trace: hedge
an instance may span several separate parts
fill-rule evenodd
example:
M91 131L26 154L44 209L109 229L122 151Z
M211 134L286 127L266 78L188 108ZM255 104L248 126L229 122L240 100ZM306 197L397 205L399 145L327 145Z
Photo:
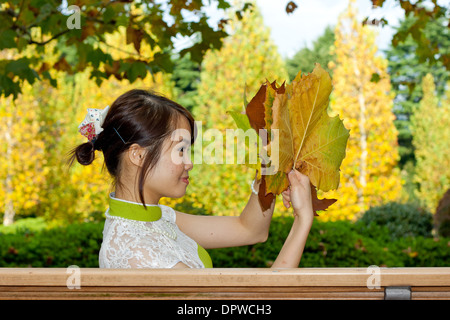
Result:
M329 222L315 221L308 239L300 266L305 267L366 267L373 265L392 267L425 267L450 266L450 238L436 238L420 235L391 239L389 229L385 227L374 227L366 228L364 224L345 221ZM10 233L0 230L0 267L67 267L71 265L77 265L81 267L98 267L98 253L102 240L103 222L91 222L41 230L22 228ZM265 243L249 246L208 250L215 267L269 267L276 258L289 231L292 221L292 217L275 217L271 225L269 238Z
M400 238L394 241L389 241L389 230L385 228L377 228L377 237L360 233L362 226L347 221L327 222L315 221L308 238L300 266L305 267L366 267L373 265L392 267L417 267L450 266L450 238L436 238L419 236ZM209 251L216 267L269 267L276 258L288 233L293 218L275 218L271 225L269 239L264 243L250 246L235 248L215 249Z
M96 223L87 223L70 225L65 227L57 227L46 230L36 231L25 228L19 230L15 233L0 235L0 267L67 267L70 265L77 265L81 267L98 267L98 253L102 239L103 222Z

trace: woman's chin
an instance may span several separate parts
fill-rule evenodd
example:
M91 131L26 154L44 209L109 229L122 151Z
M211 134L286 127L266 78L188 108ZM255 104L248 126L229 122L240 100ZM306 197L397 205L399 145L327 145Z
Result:
M186 192L186 186L183 188L184 189L177 192L175 192L170 196L168 197L172 198L180 198L184 196L185 196Z

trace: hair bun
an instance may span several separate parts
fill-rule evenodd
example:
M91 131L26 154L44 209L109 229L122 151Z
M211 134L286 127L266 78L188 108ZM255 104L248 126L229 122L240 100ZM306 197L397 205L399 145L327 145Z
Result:
M90 141L89 141L78 146L75 151L75 154L78 162L83 165L88 165L92 163L94 161L95 157L95 150L94 143Z

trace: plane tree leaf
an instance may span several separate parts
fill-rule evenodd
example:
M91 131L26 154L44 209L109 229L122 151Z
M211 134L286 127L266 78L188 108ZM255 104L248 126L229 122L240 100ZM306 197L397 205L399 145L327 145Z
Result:
M284 191L289 185L287 174L294 168L309 177L311 184L311 192L313 199L313 209L316 215L318 210L326 210L337 199L317 199L317 190L326 191L338 188L340 176L339 169L345 154L349 133L339 116L330 117L327 112L332 87L330 75L317 63L312 73L308 74L298 74L291 84L278 86L275 82L271 83L267 81L261 87L257 93L247 106L246 111L250 126L260 134L266 132L268 138L265 147L269 156L269 165L277 169L271 174L257 175L263 180L260 187L259 198L263 210L267 209L270 205L266 198L272 194L272 198Z

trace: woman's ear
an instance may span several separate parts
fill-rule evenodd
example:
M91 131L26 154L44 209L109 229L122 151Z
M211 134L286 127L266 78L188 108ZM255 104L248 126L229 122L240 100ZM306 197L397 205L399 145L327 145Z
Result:
M132 164L137 165L135 166L141 167L143 161L145 157L145 149L135 143L136 144L131 145L129 149L127 150L127 154L128 158Z

